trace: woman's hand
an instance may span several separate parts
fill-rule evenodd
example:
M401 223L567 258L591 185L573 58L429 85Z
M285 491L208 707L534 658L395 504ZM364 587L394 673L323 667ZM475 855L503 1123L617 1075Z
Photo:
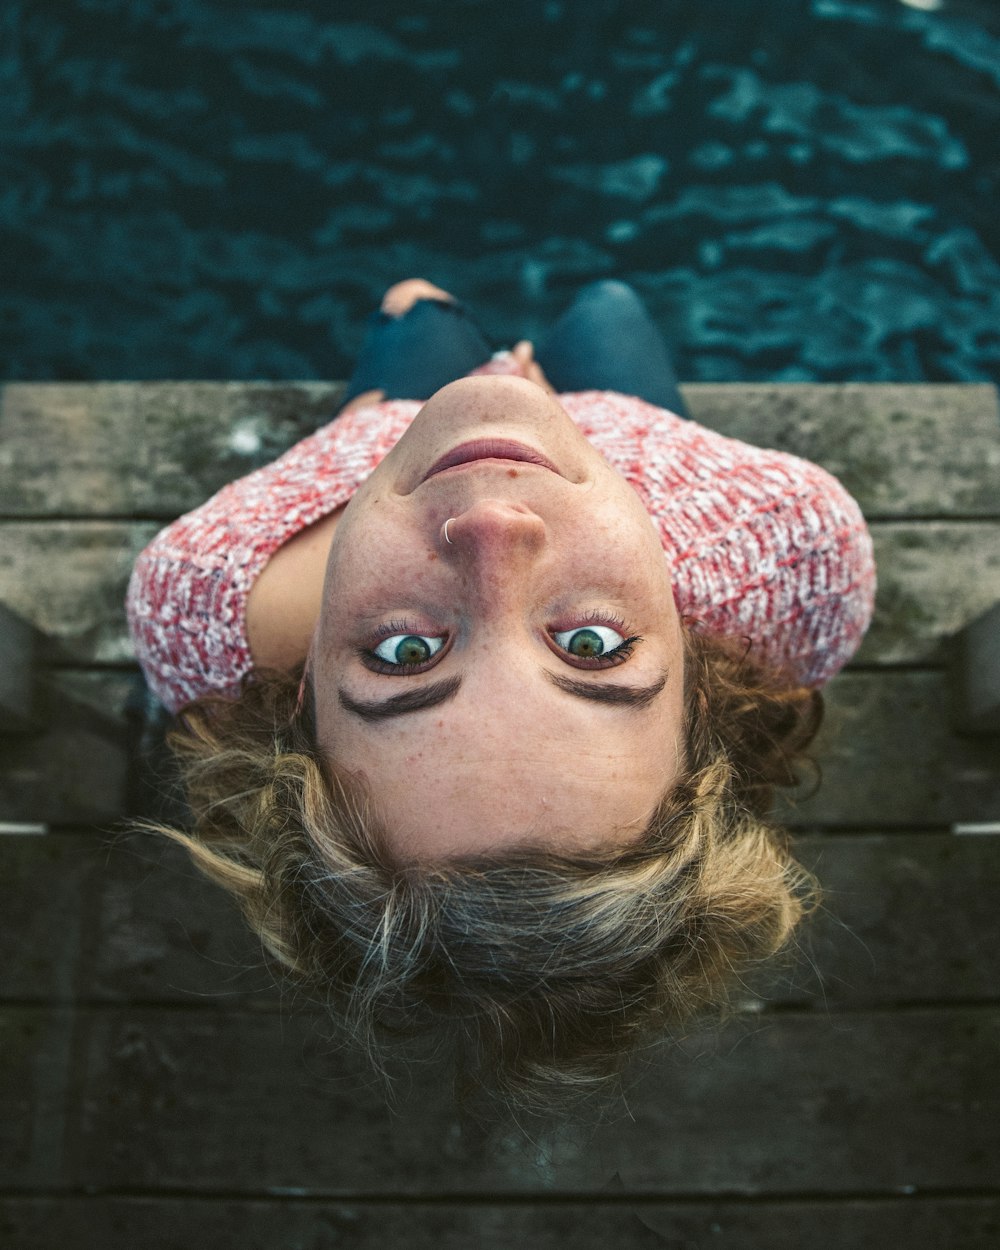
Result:
M549 393L555 393L555 389L549 382L539 364L535 361L533 353L533 343L528 340L521 340L514 347L511 353L519 365L522 374L526 379L535 383Z

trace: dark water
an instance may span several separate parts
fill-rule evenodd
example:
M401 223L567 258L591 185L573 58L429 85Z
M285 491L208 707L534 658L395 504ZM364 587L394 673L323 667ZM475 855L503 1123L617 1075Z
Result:
M364 5L272 0L10 0L2 7L0 371L10 379L342 377L360 340L363 315L393 279L427 275L481 307L485 328L499 340L535 332L581 281L610 274L632 280L672 335L684 379L975 380L1000 378L1000 5L994 0L947 0L934 12L895 0L572 0L412 0Z

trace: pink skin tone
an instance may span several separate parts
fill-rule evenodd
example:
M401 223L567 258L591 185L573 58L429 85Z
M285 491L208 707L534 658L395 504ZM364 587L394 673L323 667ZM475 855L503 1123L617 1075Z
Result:
M309 651L320 750L366 781L401 859L429 860L529 846L579 850L635 841L683 764L683 642L668 566L655 527L636 493L585 439L544 385L519 377L477 377L458 380L437 392L339 516L329 550L320 613ZM341 704L339 690L356 702L380 701L458 676L462 686L444 703L390 718L365 720ZM547 457L556 470L507 458L479 459L426 476L442 455L474 439L511 439ZM559 678L610 686L650 687L666 674L665 685L643 708L593 701L552 683ZM372 672L362 654L394 657L396 640L407 634L424 637L437 652L417 668ZM641 639L622 663L604 666L568 651L574 630L599 629L606 651L637 634Z

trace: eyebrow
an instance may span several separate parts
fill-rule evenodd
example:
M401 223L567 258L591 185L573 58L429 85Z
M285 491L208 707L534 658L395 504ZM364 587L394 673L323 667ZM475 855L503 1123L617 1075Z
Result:
M435 707L454 697L458 693L462 680L459 675L414 690L404 691L385 700L356 700L342 688L338 690L338 699L344 709L364 720L374 722ZM546 676L556 687L574 696L605 704L633 709L645 709L664 688L668 676L666 672L648 686L636 686L576 679L546 671Z
M616 683L581 680L546 671L546 677L558 688L576 696L602 703L634 709L641 709L647 707L665 687L668 675L665 670L656 681L647 686L624 685Z
M435 707L456 695L461 685L461 676L455 676L416 689L408 690L384 700L356 700L341 687L338 691L338 699L344 709L367 721L377 721Z

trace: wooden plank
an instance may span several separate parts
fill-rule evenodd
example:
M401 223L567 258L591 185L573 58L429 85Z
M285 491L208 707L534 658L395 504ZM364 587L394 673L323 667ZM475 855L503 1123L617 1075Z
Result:
M1000 736L1000 596L997 602L984 614L961 631L953 641L951 675L954 690L953 721L960 732Z
M21 1250L47 1250L63 1245L79 1250L173 1250L180 1246L203 1246L218 1250L271 1250L275 1247L347 1247L357 1250L403 1247L414 1250L507 1250L516 1245L532 1250L604 1250L611 1245L627 1250L683 1250L703 1246L723 1250L853 1250L868 1246L905 1247L909 1250L992 1250L1000 1237L1000 1209L997 1198L915 1195L876 1200L756 1202L734 1201L659 1203L624 1200L559 1203L443 1203L309 1202L285 1196L256 1201L132 1197L0 1198L0 1238Z
M953 824L995 821L1000 807L1000 754L992 740L962 738L952 733L947 718L949 687L945 672L887 671L870 673L845 671L826 688L827 717L814 746L814 755L821 767L822 781L815 795L794 800L783 796L776 811L783 823L800 830L827 828L886 829L949 827Z
M781 821L802 832L823 829L924 829L995 820L1000 806L1000 756L992 739L963 738L952 733L947 722L948 682L944 671L846 671L827 688L828 715L813 752L822 767L823 783L815 794L781 802L778 813ZM142 688L135 673L55 670L45 678L54 700L61 696L61 715L40 737L11 740L0 763L0 820L39 820L61 825L107 823L128 810L130 756L140 729L127 719Z
M37 837L5 837L0 844L0 995L7 1000L208 1003L271 1010L281 1007L282 994L263 965L259 945L226 895L195 872L181 849L147 835L117 836L80 832ZM995 1002L1000 994L1000 838L902 834L804 837L798 841L798 857L818 875L824 892L823 907L802 926L794 953L749 979L735 1001L746 1009L794 1004L832 1010L910 1002Z
M307 1017L166 1010L78 1012L79 1061L66 1103L64 1185L251 1194L279 1190L333 1197L373 1195L588 1193L617 1172L625 1192L659 1197L713 1195L886 1196L916 1190L979 1190L997 1187L1000 1144L1000 1008L952 1008L944 1011L862 1012L831 1018L812 1012L732 1020L722 1031L696 1031L658 1057L627 1089L628 1112L601 1124L505 1125L485 1133L464 1122L448 1099L448 1072L431 1063L415 1066L396 1087L400 1105L391 1113L361 1069ZM0 1184L21 1184L19 1165L0 1161ZM14 1026L37 1010L7 1008L1 1013Z
M820 464L841 480L869 517L997 516L1000 512L1000 412L996 388L989 385L859 384L827 385L799 384L706 384L684 388L694 418L726 434L757 445L781 448Z
M78 974L92 956L89 946L91 925L88 904L94 892L93 872L99 862L101 838L68 836L6 836L0 838L0 915L4 917L0 930L0 995L5 999L68 1003L85 988L78 983Z
M63 663L127 663L133 656L125 624L124 597L134 558L157 531L156 523L74 522L7 522L0 523L0 600L46 634L42 655ZM963 522L875 523L872 528L880 580L875 617L856 662L867 664L943 664L949 637L1000 599L1000 523L973 521Z
M115 664L132 662L133 656L125 622L124 601L128 580L137 555L159 529L156 524L91 522L20 523L0 522L0 600L41 631L40 659L61 662Z
M71 1089L72 1050L77 1013L64 1009L48 1010L7 1008L0 1010L0 1185L45 1188L66 1184L63 1150L68 1108L79 1094Z
M951 637L1000 599L1000 525L980 522L958 523L926 522L915 523L876 523L871 526L879 581L873 622L854 663L858 664L910 664L943 663L948 659Z
M90 929L87 960L78 984L80 996L107 1001L151 1001L202 1004L212 999L230 1006L245 1004L257 1010L280 1007L284 995L265 965L259 942L242 921L237 905L193 868L184 850L152 835L122 834L114 838L65 835L59 841L69 845L66 859L75 859L89 880ZM38 858L28 845L27 858Z
M0 498L7 516L174 516L195 506L229 480L267 462L325 420L334 409L340 386L335 383L284 384L174 382L166 383L9 383L0 394ZM694 418L711 427L758 445L780 447L824 465L842 479L870 516L996 516L1000 494L1000 434L996 391L990 385L860 384L712 384L683 387Z
M904 1002L997 1001L1000 996L1000 837L904 834L802 837L796 841L798 858L818 877L822 892L821 907L802 924L790 954L747 982L766 1003L810 1005L825 1010L881 1006Z
M129 707L144 688L139 673L127 670L119 672L53 670L41 675L39 683L41 733L6 740L0 764L0 821L24 821L51 824L98 824L116 821L128 808L131 756Z
M0 393L0 497L5 516L174 516L201 503L224 483L270 461L325 421L335 409L341 383L284 384L171 382L163 383L19 383L6 385Z
M0 734L29 731L35 727L34 679L35 675L36 632L30 624L10 610L4 603L0 601Z

